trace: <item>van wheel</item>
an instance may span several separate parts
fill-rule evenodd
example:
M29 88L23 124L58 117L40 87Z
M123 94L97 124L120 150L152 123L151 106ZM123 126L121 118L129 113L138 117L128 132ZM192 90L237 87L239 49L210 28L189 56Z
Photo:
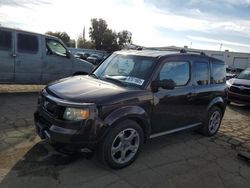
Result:
M126 120L119 123L113 128L111 130L102 142L100 143L99 148L99 156L102 161L112 168L117 169L123 168L129 165L137 158L142 146L143 140L143 131L141 127L134 121L130 120Z
M211 108L208 113L208 116L204 125L203 124L203 128L202 133L206 136L211 136L215 135L218 131L221 123L222 117L222 112L220 108L216 106L215 106Z

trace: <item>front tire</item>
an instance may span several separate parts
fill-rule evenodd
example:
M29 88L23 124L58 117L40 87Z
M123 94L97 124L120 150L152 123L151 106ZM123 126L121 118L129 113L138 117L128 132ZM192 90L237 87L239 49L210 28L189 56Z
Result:
M100 145L99 148L99 156L104 163L108 164L111 168L118 169L123 168L131 164L138 156L142 146L143 142L143 131L139 124L134 121L130 120L126 120L119 123L113 128L111 128L111 130Z
M205 123L204 123L202 132L205 136L209 136L209 137L214 135L218 132L221 122L222 118L223 114L222 116L222 111L219 107L215 106L213 107L209 110L207 118Z

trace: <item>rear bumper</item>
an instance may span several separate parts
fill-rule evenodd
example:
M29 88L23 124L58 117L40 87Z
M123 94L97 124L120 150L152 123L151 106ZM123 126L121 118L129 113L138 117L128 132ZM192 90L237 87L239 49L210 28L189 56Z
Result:
M233 92L232 92L228 90L228 99L226 100L233 102L241 104L245 104L250 105L250 95L246 95Z

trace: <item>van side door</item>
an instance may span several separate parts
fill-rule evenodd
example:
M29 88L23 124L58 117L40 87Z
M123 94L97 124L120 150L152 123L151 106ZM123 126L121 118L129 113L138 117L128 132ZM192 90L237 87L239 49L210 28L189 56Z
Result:
M41 44L41 36L37 34L23 32L21 31L16 31L16 48L15 69L15 82L18 83L34 83L39 84L41 81L42 55Z
M72 71L73 61L70 55L69 54L68 50L62 42L55 38L44 37L44 41L45 40L43 60L42 81L42 83L46 83L62 78L67 77L72 75Z
M14 43L14 36L13 32L8 30L2 29L0 29L0 83L10 83L14 81L14 64L15 60Z

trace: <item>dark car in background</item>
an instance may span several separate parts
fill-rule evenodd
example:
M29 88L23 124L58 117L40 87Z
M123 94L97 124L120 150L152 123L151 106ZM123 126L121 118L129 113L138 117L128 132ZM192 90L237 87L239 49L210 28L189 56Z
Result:
M97 65L105 58L104 55L98 54L91 54L87 59L87 61L93 64L93 65Z
M91 74L87 76L77 76L60 80L50 84L41 92L38 101L38 107L35 113L35 122L38 135L43 139L47 139L55 148L62 147L72 150L82 151L86 149L91 150L96 150L98 157L112 168L122 168L131 164L138 156L144 143L149 139L189 129L197 129L207 136L214 136L219 129L226 106L225 100L226 92L225 63L219 60L205 55L183 52L173 52L149 50L134 51L117 51L110 56Z
M227 83L228 91L228 103L233 102L250 105L250 67L242 72L236 77L231 79L226 82Z
M77 58L79 58L83 60L87 60L87 59L90 55L90 53L84 52L77 52L73 55Z

